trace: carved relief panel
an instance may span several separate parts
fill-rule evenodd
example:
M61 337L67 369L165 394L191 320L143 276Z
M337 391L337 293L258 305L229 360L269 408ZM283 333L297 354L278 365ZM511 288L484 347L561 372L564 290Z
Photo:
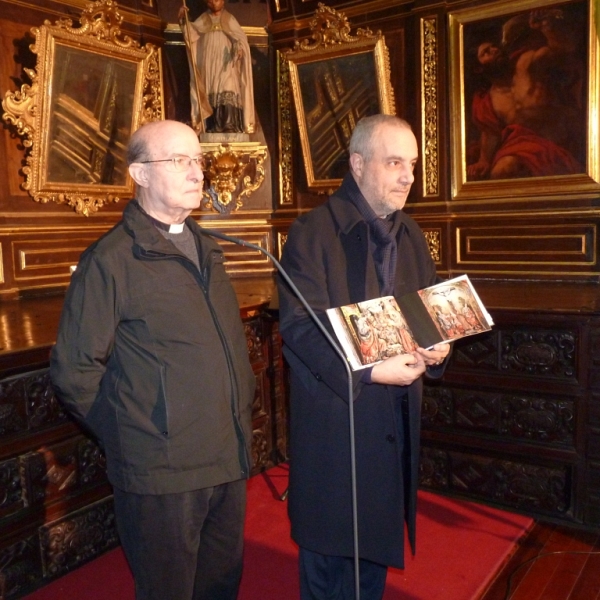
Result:
M491 501L520 509L555 515L564 515L571 510L571 494L569 484L572 478L572 469L566 466L552 467L530 463L525 460L507 459L487 457L474 453L464 453L424 447L421 453L419 484L429 489L451 492L481 500Z
M576 382L577 378L576 345L577 331L565 329L549 329L521 326L517 327L497 326L492 331L477 336L465 343L456 344L452 360L455 365L460 368L494 371L515 376L520 375L546 378L550 377L567 382Z

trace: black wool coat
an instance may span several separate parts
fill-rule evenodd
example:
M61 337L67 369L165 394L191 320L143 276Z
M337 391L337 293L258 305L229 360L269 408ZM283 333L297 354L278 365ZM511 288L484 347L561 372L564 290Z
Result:
M353 535L347 374L342 362L286 284L279 282L281 330L285 354L291 369L291 408L289 512L293 538L301 547L327 555L354 556ZM422 383L421 378L408 386L390 386L362 383L360 371L353 373L359 548L360 557L385 565L403 568L404 522L414 553ZM379 297L380 291L373 259L369 251L369 227L344 192L345 183L325 204L296 220L290 228L281 263L326 327L331 330L325 309ZM437 283L435 267L422 231L411 217L399 210L393 217L401 221L398 236L398 256L394 293L397 297ZM442 367L427 370L429 376L440 376Z

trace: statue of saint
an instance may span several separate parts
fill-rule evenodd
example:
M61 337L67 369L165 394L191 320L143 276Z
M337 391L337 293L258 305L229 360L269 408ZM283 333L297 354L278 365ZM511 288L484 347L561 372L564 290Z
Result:
M224 8L225 0L207 0L208 10L192 23L187 20L187 8L184 4L179 12L180 25L189 51L191 78L191 89L190 93L192 126L199 132L214 133L253 133L255 129L255 119L252 72L250 49L246 36L235 17Z

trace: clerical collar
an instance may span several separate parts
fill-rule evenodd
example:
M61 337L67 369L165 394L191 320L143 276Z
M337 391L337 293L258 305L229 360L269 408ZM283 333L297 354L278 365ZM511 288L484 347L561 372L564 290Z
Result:
M148 215L153 224L159 229L167 232L173 234L179 234L183 232L185 226L185 222L181 223L171 224L167 224L160 221L156 219L150 215Z
M138 206L157 228L163 231L173 234L179 234L183 232L185 225L185 220L183 223L169 224L164 223L158 220L146 212L143 208L138 201Z

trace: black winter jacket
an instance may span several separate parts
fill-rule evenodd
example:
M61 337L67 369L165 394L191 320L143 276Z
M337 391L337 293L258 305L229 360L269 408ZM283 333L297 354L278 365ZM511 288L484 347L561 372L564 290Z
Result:
M58 396L71 412L98 437L106 453L109 481L124 491L145 494L175 493L208 487L250 476L251 412L255 383L235 294L223 265L224 257L220 247L202 232L191 217L186 220L200 248L201 271L160 233L133 200L124 210L123 220L83 253L66 295L57 341L51 353L51 377Z

